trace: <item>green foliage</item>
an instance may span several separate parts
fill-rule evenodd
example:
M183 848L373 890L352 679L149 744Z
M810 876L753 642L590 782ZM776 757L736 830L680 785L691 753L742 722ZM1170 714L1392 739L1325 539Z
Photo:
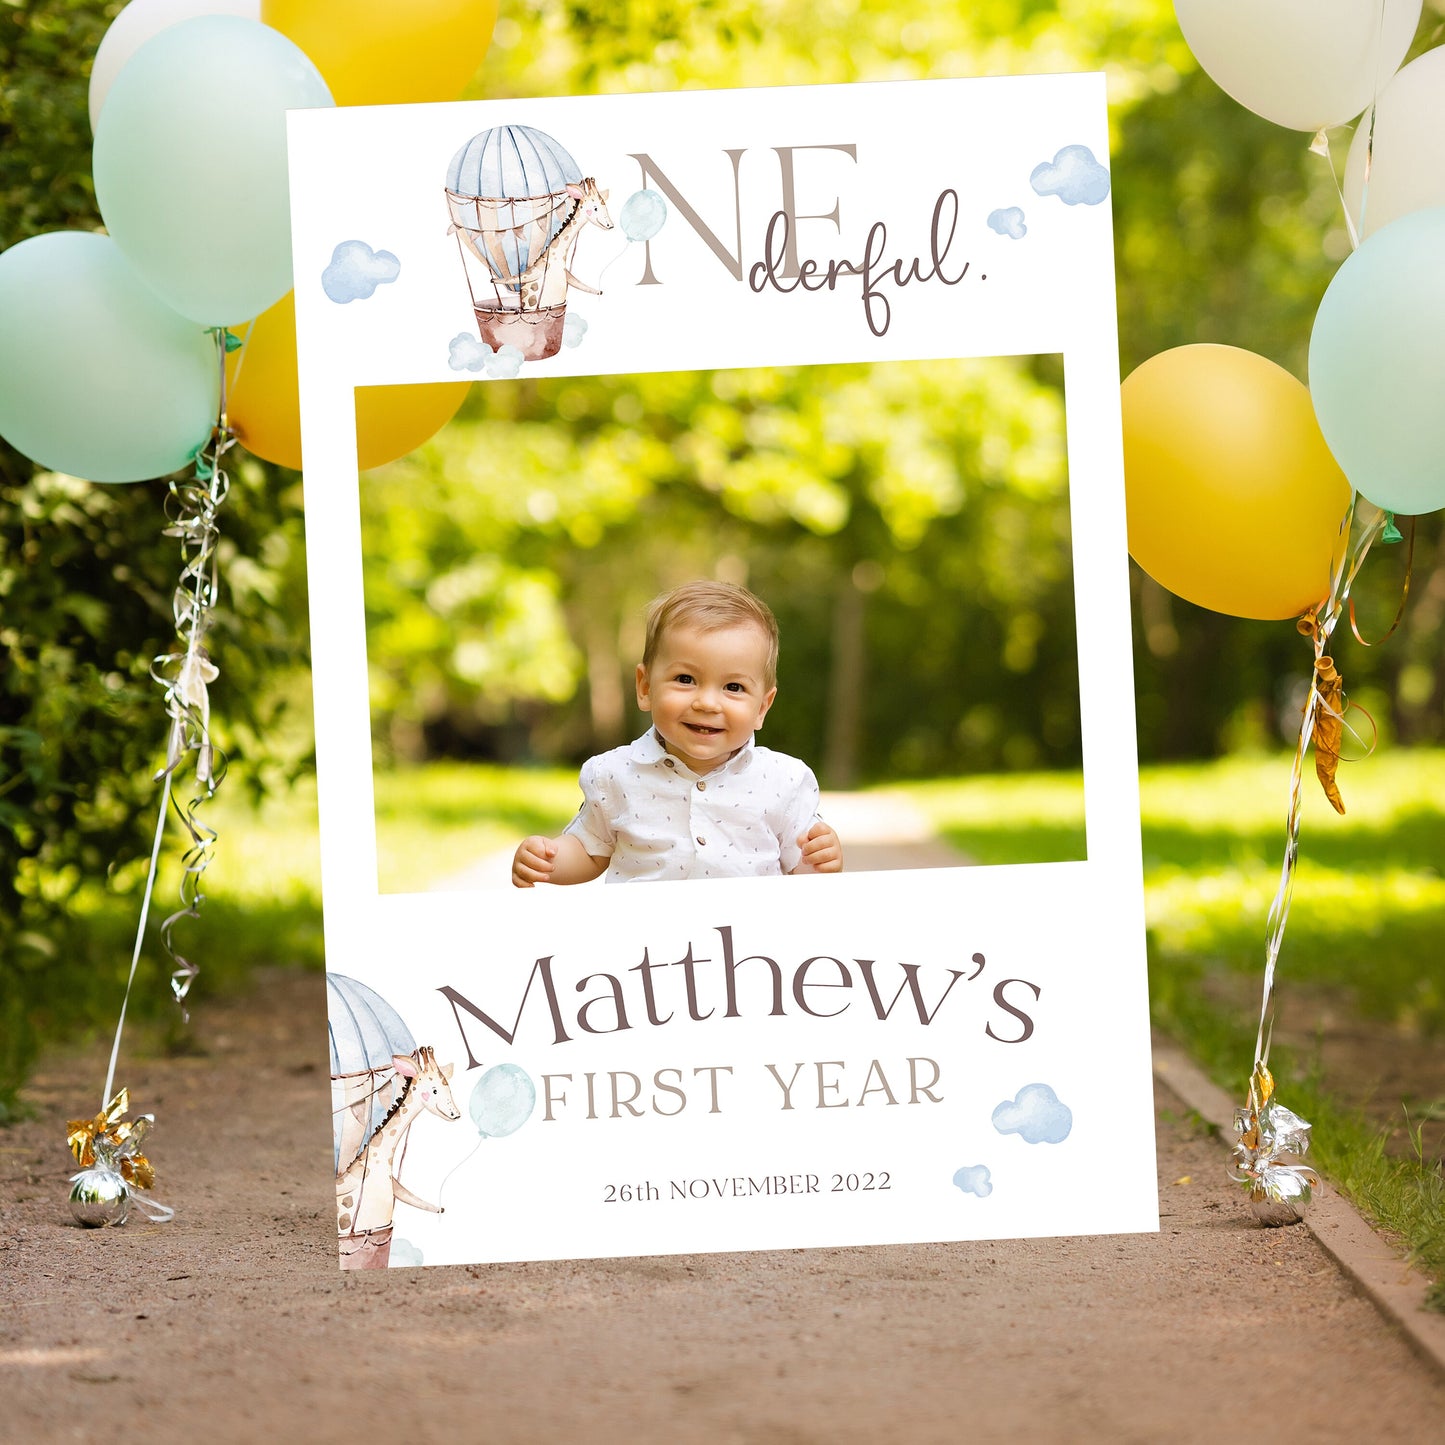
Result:
M66 1014L119 1005L116 966L128 966L130 946L86 921L107 914L94 892L100 886L133 913L160 794L151 778L163 755L166 727L162 688L148 676L152 659L171 650L175 640L170 603L182 563L178 543L163 536L166 494L161 483L105 488L47 472L0 482L0 1110L59 1004ZM231 788L259 787L267 764L278 777L293 774L309 748L309 717L291 721L309 701L293 670L298 660L294 621L305 610L298 495L278 498L262 469L244 461L235 471L220 557L226 588L207 641L221 672L212 690L215 740L236 765Z
M620 7L597 0L541 0L502 17L475 93L496 96L826 82L1101 68L1109 81L1122 372L1171 346L1212 340L1257 351L1302 377L1314 310L1349 245L1330 165L1308 150L1309 137L1272 125L1229 99L1199 70L1180 34L1169 1L1001 0L964 7L940 7L911 0L859 4L854 0L675 3L670 0ZM1135 571L1139 748L1145 760L1210 756L1239 745L1274 747L1292 725L1291 679L1308 673L1309 660L1288 626L1227 619L1172 598ZM1388 649L1343 649L1346 682L1411 743L1445 740L1445 682L1436 645L1445 600L1445 513L1421 519L1411 608ZM1400 553L1381 548L1357 584L1364 636L1379 637L1396 609L1403 571ZM1440 4L1431 0L1414 52L1440 43ZM1347 136L1335 137L1338 168Z
M1349 813L1336 817L1307 775L1298 882L1279 967L1281 1024L1322 995L1350 1014L1376 1020L1375 1034L1384 1040L1393 1029L1428 1038L1445 1037L1445 963L1438 944L1445 931L1445 752L1418 750L1382 754L1341 774ZM1253 1057L1267 910L1279 880L1291 759L1275 756L1140 770L1151 1014L1231 1091L1242 1091ZM1445 1169L1425 1149L1418 1121L1440 1118L1436 1073L1408 1080L1404 1114L1395 1113L1399 1095L1381 1099L1372 1118L1361 1107L1379 1092L1377 1055L1362 1060L1363 1075L1333 1073L1302 1049L1275 1045L1270 1060L1288 1105L1315 1124L1311 1160L1368 1215L1401 1238L1422 1268L1445 1277ZM1083 856L1083 831L1076 821L1083 788L1077 776L947 780L906 789L962 851L988 864ZM1406 1126L1401 1148L1398 1129L1381 1128L1382 1117ZM1445 1290L1435 1285L1435 1308L1445 1307Z
M1174 25L1171 0L990 0L965 7L942 7L911 0L643 0L622 7L602 0L537 0L502 15L475 91L479 95L537 95L774 85L1106 69L1125 102L1174 83L1173 66L1193 66Z
M110 488L41 471L0 441L0 1117L9 1106L40 1037L87 1020L115 1017L131 952L124 915L132 916L159 795L152 779L165 739L162 690L148 678L151 661L174 645L171 600L182 560L176 541L164 538L166 493L162 482ZM305 709L305 602L299 486L257 462L232 464L233 488L222 517L223 600L208 642L222 673L213 690L216 738L235 763L231 788L259 787L266 773L289 776L309 751L309 718L290 720ZM99 228L90 180L89 65L120 0L0 0L0 248L50 230Z
M41 232L65 228L94 229L97 221L90 171L91 135L87 107L91 61L106 29L124 0L0 0L0 250Z

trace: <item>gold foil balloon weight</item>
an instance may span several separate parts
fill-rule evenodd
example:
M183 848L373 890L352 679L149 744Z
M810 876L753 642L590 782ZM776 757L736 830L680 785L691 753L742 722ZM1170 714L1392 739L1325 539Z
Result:
M1267 1070L1260 1070L1252 1081L1249 1102L1236 1111L1235 1130L1239 1138L1233 1149L1234 1168L1230 1177L1249 1186L1250 1207L1258 1220L1268 1228L1301 1223L1321 1180L1313 1169L1299 1161L1309 1148L1311 1125L1272 1099L1272 1081Z
M155 1170L140 1148L155 1121L152 1115L143 1115L132 1121L122 1119L128 1108L128 1091L122 1088L92 1120L70 1121L67 1142L81 1170L71 1177L70 1207L76 1221L86 1227L114 1227L126 1223L133 1201L151 1222L164 1222L173 1217L174 1210L144 1196L155 1181Z

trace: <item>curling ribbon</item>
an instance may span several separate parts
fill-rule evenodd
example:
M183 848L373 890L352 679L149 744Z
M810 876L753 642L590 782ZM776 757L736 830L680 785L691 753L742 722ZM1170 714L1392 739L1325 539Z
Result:
M1408 600L1412 580L1417 518L1411 516L1408 520L1408 535L1405 565L1400 601L1395 615L1390 625L1383 635L1372 642L1368 641L1361 635L1356 621L1355 600L1351 597L1348 604L1350 627L1355 640L1362 646L1367 647L1381 644L1391 637L1401 623ZM1396 527L1394 518L1387 514L1386 523L1379 540L1383 543L1393 543L1404 539Z
M1339 199L1351 250L1357 250L1361 241L1368 197L1379 95L1383 80L1389 80L1382 76L1377 62L1371 102L1361 121L1367 128L1361 189L1358 226L1351 215L1336 171L1328 137L1328 127L1321 127L1313 136L1309 149L1311 153L1323 156L1329 164L1332 179ZM1380 0L1378 28L1375 41L1377 58L1384 53L1385 2Z
M1267 917L1265 966L1254 1062L1247 1103L1236 1115L1235 1178L1251 1184L1251 1201L1263 1223L1290 1223L1300 1218L1317 1178L1306 1166L1283 1163L1281 1156L1301 1152L1308 1144L1309 1126L1274 1100L1274 1083L1267 1066L1271 1041L1277 964L1290 908L1298 855L1305 755L1312 742L1317 745L1317 771L1333 804L1343 812L1332 770L1338 759L1344 707L1342 683L1326 649L1366 554L1388 526L1389 515L1355 492L1341 526L1347 538L1343 556L1332 574L1329 596L1299 621L1298 630L1312 640L1315 661L1292 764L1285 848L1279 884ZM1322 753L1316 739L1325 739Z
M110 1053L100 1112L91 1120L70 1121L67 1143L83 1169L114 1174L140 1191L151 1188L155 1171L138 1146L154 1121L148 1114L129 1124L121 1119L128 1107L128 1090L112 1093L128 1004L134 984L154 890L165 823L179 768L194 752L196 791L184 808L176 807L192 843L183 859L182 908L163 921L160 936L173 965L170 987L181 1007L198 968L172 948L170 933L178 918L198 917L203 895L198 884L218 835L196 819L196 810L213 796L225 770L225 758L211 745L208 687L219 675L204 642L218 590L216 515L228 492L230 481L219 463L235 441L227 420L225 355L240 343L223 329L215 329L220 380L220 407L211 435L196 456L194 476L170 482L163 535L179 538L184 562L172 601L174 625L184 647L153 659L150 676L166 689L165 704L169 722L165 763L155 776L163 785L130 966ZM136 1203L153 1222L171 1219L175 1210L137 1194ZM123 1206L114 1221L124 1222Z
M171 482L167 503L168 524L162 533L182 540L183 566L171 603L176 630L185 643L184 649L155 658L150 676L166 689L165 704L170 721L166 761L156 776L163 786L128 978L121 1005L102 1096L103 1107L111 1095L127 1009L139 961L157 872L165 823L177 771L193 750L197 756L197 780L202 790L177 812L192 841L184 857L180 908L161 924L161 940L173 964L171 988L181 1006L198 969L192 962L176 953L169 940L174 923L181 917L197 917L203 896L198 883L218 834L195 819L196 809L213 795L225 770L224 757L210 745L207 683L218 675L202 643L218 591L216 553L219 534L215 516L230 487L219 460L235 441L226 423L224 377L225 333L216 334L222 382L221 412L210 439L197 458L194 477ZM166 674L172 666L179 667L173 679Z

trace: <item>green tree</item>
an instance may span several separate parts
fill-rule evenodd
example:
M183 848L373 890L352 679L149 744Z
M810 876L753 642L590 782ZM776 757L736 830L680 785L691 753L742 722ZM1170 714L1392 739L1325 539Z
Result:
M620 740L639 724L629 702L645 604L659 590L701 574L745 579L771 601L784 627L783 693L768 726L777 743L818 759L831 782L1003 765L1078 761L1078 708L1061 394L1022 361L790 368L491 383L476 392L468 415L414 456L363 481L363 526L373 698L380 743L407 757L446 752L574 758Z
M163 753L166 723L160 688L149 679L150 663L174 644L171 601L182 560L176 541L165 537L165 483L107 487L46 472L0 441L0 1119L48 1019L64 1011L68 989L107 991L116 999L129 959L78 957L71 904L84 884L133 890L140 879L131 862L146 852L158 794L151 777ZM305 593L297 481L233 452L233 489L223 515L224 600L209 642L222 671L213 693L218 741L236 759L251 762L234 785L260 781L260 763L278 751L299 752L293 739L277 750L282 716L297 693L294 670L305 658ZM88 74L96 46L120 4L78 0L0 0L0 247L55 229L99 228L91 182Z

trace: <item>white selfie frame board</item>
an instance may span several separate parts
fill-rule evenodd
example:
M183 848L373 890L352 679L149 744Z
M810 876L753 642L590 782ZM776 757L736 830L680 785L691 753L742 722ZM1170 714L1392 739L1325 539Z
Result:
M451 1074L457 1120L410 1112L390 1263L447 1263L1141 1231L1158 1229L1142 898L1104 77L1088 74L305 111L290 115L290 159L328 969L378 993ZM573 290L568 304L588 322L583 343L522 365L534 377L1059 352L1064 364L1088 859L1017 866L416 895L378 892L353 388L472 378L452 363L485 360L444 195L450 160L473 136L506 125L552 136L610 196L610 216L644 186L669 199L664 229L612 263L600 297ZM348 240L397 258L376 263L371 294L339 302L322 278ZM583 231L571 270L591 282L625 237ZM502 1076L538 1095L523 1123L495 1089ZM782 210L808 274L793 271L773 218ZM391 1188L379 1153L370 1187Z

